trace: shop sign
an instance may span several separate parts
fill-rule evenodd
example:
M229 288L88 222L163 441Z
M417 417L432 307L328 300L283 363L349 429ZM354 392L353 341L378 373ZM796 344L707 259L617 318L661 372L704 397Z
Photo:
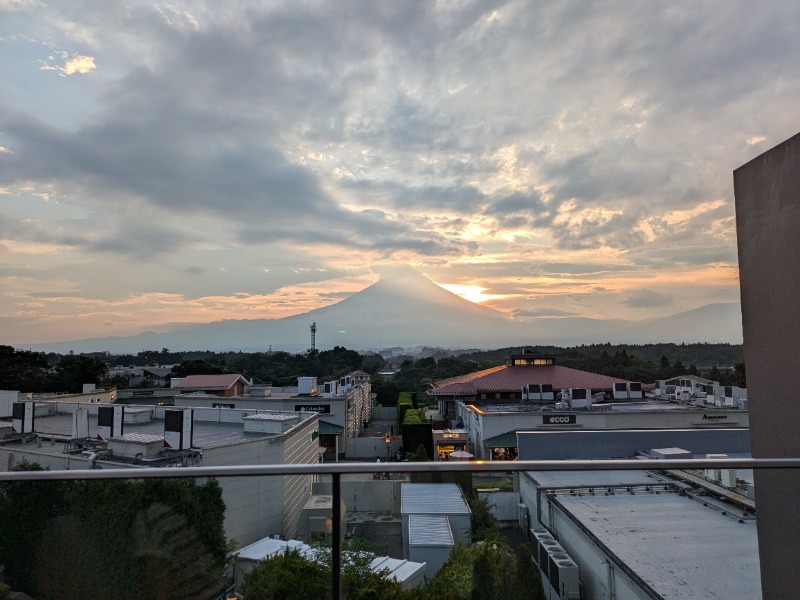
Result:
M312 412L330 414L330 405L321 405L317 404L315 405L295 405L295 411L298 412L302 411L305 412Z
M559 425L576 424L577 420L576 415L572 414L568 415L562 414L555 414L553 415L543 415L542 417L544 425Z

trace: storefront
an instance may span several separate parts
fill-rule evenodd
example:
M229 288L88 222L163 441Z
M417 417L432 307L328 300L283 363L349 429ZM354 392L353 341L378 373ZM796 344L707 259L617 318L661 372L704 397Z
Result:
M518 450L516 432L512 431L488 439L483 443L489 451L490 460L497 461L516 460L518 456Z
M450 454L457 451L465 452L469 452L469 432L464 429L448 429L444 430L432 430L435 456L435 460L447 460Z

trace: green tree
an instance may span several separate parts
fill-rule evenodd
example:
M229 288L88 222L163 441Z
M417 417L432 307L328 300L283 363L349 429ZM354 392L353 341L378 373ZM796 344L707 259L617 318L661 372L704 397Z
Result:
M221 591L221 577L228 549L223 530L224 508L218 483L212 479L199 487L191 480L124 480L104 482L87 481L73 482L44 481L3 483L0 487L0 562L5 564L8 578L15 588L43 598L76 599L94 595L124 600L148 597L169 599L188 598L215 598ZM40 470L37 464L20 464L18 468Z
M537 565L533 561L530 551L526 544L521 544L518 548L516 554L516 577L511 596L509 596L509 600L546 600L540 571Z
M222 364L211 362L204 359L188 359L173 367L173 374L177 377L185 377L191 375L199 375L220 374L229 373L228 369Z
M330 598L330 577L323 566L305 559L297 551L293 550L268 558L257 565L244 578L241 592L245 600L301 600Z
M66 482L42 480L44 481L23 481L5 482L0 485L0 563L5 563L6 579L15 590L30 591L34 586L34 572L36 553L43 540L49 521L64 511L66 500ZM37 463L30 463L24 460L13 468L14 471L43 471L42 467Z
M15 390L24 392L39 391L46 387L49 377L49 364L45 354L22 350L15 350L12 346L0 345L0 389Z
M731 377L731 384L738 387L746 388L746 371L744 362L738 362L734 364L734 371Z
M471 534L473 542L485 540L495 542L499 541L501 537L497 524L497 520L491 511L492 506L489 502L487 498L479 494L473 490L469 490L465 492L465 497L470 509L471 515Z
M423 444L419 444L418 448L412 458L412 461L417 462L425 462L430 460L428 456L425 448Z
M66 356L59 361L55 369L55 382L59 389L71 393L78 393L82 391L84 384L101 384L108 372L108 367L104 362L96 358L84 356Z
M472 571L472 581L471 600L494 600L495 596L495 592L494 577L491 576L492 570L492 566L488 554L482 551L473 564Z

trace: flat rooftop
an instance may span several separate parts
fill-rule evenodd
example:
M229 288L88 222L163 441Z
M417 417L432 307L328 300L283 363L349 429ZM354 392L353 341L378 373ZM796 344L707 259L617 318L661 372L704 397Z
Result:
M271 434L257 432L245 432L243 423L222 423L203 421L195 419L193 423L193 447L204 449L230 445L264 437ZM50 435L69 438L72 434L72 415L59 413L54 415L36 417L34 427L36 433L45 438ZM153 434L163 436L164 428L164 419L158 419L145 423L124 423L123 433ZM89 415L89 438L95 438L97 434L97 415ZM60 445L55 445L53 454L59 454L63 449ZM45 443L43 449L49 446Z
M622 412L686 412L708 413L714 411L740 411L746 414L746 410L733 407L700 406L680 404L663 401L643 401L639 402L598 403L587 409L569 409L561 411L555 411L552 405L540 406L536 404L525 402L500 404L475 402L473 405L485 413L495 413L510 412L517 413L552 414L557 412L586 414L599 413L607 414L611 412L617 413Z
M610 486L653 485L660 482L656 480L643 471L614 471L598 470L596 471L537 471L527 472L539 486L552 488L576 486L587 486L596 485L597 487Z
M636 574L664 598L698 598L728 600L732 598L761 598L758 546L755 520L749 520L739 523L737 518L720 512L688 497L672 493L645 493L633 495L558 496L557 502L586 528L589 533L632 569Z

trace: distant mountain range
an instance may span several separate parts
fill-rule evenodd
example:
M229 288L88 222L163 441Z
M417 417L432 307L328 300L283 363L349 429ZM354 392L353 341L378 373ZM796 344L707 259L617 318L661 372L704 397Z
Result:
M148 332L126 337L109 337L19 346L40 351L136 353L140 351L167 348L171 350L262 351L269 349L297 352L310 348L310 325L317 323L316 347L323 349L337 345L357 350L425 346L448 348L493 348L520 345L549 345L568 346L585 343L630 343L681 342L742 343L741 315L739 303L709 304L694 310L660 318L638 321L579 318L538 318L516 320L490 308L470 302L440 287L418 272L408 266L335 304L302 314L279 319L227 320L201 324L177 324L173 330L159 333Z

